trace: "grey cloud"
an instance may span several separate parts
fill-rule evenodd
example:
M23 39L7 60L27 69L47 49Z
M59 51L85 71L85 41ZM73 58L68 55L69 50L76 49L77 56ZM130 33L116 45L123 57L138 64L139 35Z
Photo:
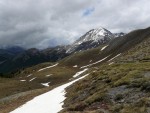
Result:
M78 38L86 32L91 29L96 28L101 26L113 32L128 32L135 29L148 27L150 24L150 15L149 10L150 0L73 0L75 1L67 0L9 0L0 0L0 46L10 46L17 45L22 46L26 48L36 47L41 48L45 48L49 46L54 46L62 44L68 44L72 42ZM85 11L91 8L95 8L88 16L84 15Z

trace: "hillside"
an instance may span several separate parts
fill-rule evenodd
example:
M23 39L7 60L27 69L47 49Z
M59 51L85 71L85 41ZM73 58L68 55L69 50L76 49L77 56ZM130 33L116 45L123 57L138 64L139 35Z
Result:
M102 65L98 65L94 68L91 68L90 73L90 75L83 80L77 83L72 86L67 88L67 95L66 93L67 98L64 105L64 110L60 113L100 113L98 112L107 113L150 113L150 91L150 45L150 34L145 40L131 49L123 53L118 57L110 62L106 63ZM128 36L132 36L129 33Z
M69 83L73 80L77 81L77 79L84 75L88 76L84 79L67 88L66 100L64 102L63 109L62 113L100 113L98 112L107 113L133 113L133 110L139 113L149 113L149 95L150 97L149 89L150 83L149 85L150 56L149 51L150 53L149 43L150 45L150 28L133 31L124 36L115 38L107 44L103 44L96 48L91 49L74 53L57 62L53 63L47 62L21 70L13 74L12 78L0 78L0 90L4 90L0 94L0 106L2 113L6 113L12 111L21 105L25 104L27 101L32 100L36 96L46 92L51 94L50 92L58 88L65 83ZM31 108L35 106L29 107Z

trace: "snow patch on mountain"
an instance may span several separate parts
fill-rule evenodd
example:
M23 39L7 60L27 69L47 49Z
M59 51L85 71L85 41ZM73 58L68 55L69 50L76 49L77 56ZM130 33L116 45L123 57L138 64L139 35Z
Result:
M75 80L58 87L48 92L36 97L28 102L22 106L11 112L9 113L57 113L63 109L63 107L62 107L64 103L63 101L66 99L65 94L66 94L65 89L69 86L78 81L89 75L90 74L87 74Z
M92 62L92 60L88 61L91 62Z
M26 76L28 77L33 76L31 75L33 74L29 74L29 75Z
M103 61L109 57L110 55L98 61L88 65L82 66L81 69L84 68L89 67L93 65L97 64Z
M46 83L42 83L40 84L46 87L49 87L49 84L50 82Z
M52 76L52 74L51 74L47 75L45 76L48 77Z
M79 67L76 65L72 66L75 67Z
M29 80L30 82L34 80L35 79L37 78L35 77Z
M81 37L71 45L70 46L66 51L66 53L71 53L75 51L77 51L86 50L90 48L94 48L98 46L99 45L103 44L110 41L110 40L114 38L114 34L107 30L107 29L100 27L101 28L93 29L91 30ZM87 43L86 46L82 44Z
M102 47L101 51L102 51L107 47L109 46L107 45L103 47Z
M115 63L113 62L112 62L107 65L111 65Z
M110 61L111 61L121 55L121 53L117 55L109 60Z
M47 69L54 67L58 65L58 63L55 64L51 66L46 67L39 70L37 71L39 72L44 70Z
M25 82L27 80L20 80L21 82Z
M73 76L74 78L77 77L89 69L87 68L83 70L78 72L74 75Z

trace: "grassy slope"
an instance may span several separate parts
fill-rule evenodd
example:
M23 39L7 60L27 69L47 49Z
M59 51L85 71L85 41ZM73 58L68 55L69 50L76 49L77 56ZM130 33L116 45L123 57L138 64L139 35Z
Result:
M123 54L120 58L116 59L114 64L110 65L110 67L107 63L97 67L97 69L93 68L92 67L90 75L83 80L72 86L68 88L67 89L67 98L65 101L64 110L61 112L70 113L75 113L75 111L79 113L87 112L99 113L100 111L103 113L103 112L118 113L134 113L132 112L141 113L149 113L150 107L150 91L150 52L150 38L145 41L141 43L127 52Z
M62 65L71 66L78 65L78 67L82 67L81 66L89 64L91 60L91 63L97 61L101 59L99 57L101 53L101 48L105 46L106 45L101 45L103 46L100 46L97 48L90 49L88 50L75 53L72 55L67 57L60 61L61 66Z
M92 58L92 60L93 62L98 60L100 58L98 58L100 51L100 49L104 46L97 48L96 48L82 52L76 53L60 61L58 66L48 69L38 72L39 69L55 64L56 63L49 63L51 62L44 63L31 67L25 69L17 72L10 76L7 76L12 78L0 78L0 90L6 89L5 90L4 92L0 92L0 98L1 98L15 94L25 91L27 91L35 89L43 88L45 87L40 84L43 83L52 82L48 85L54 85L64 83L68 81L77 71L82 70L78 68L83 65L87 65ZM37 78L31 82L28 81L30 80L35 77ZM72 67L75 65L79 65L78 66L77 68ZM26 80L25 82L21 82L20 80ZM33 74L29 77L26 77L30 74ZM48 77L45 76L48 75L52 75ZM90 57L87 57L88 56Z
M81 52L76 53L60 61L58 66L38 72L39 69L55 64L49 62L40 64L32 67L27 68L11 75L12 78L0 78L0 90L5 90L2 92L0 92L0 108L2 113L6 113L18 107L34 97L49 90L50 89L62 84L68 82L71 77L77 72L84 69L80 69L80 65L81 66L89 64L89 63L92 58L92 62L91 63L96 61L100 59L98 56L99 56L101 48L105 46L104 44L103 46L89 50ZM49 88L46 88L40 84L43 83L48 83L46 82L51 82ZM25 94L13 99L12 96L13 95L17 95L21 93L23 92ZM9 97L11 98L5 101L1 101L2 98ZM28 81L32 79L33 78L36 77L36 79L31 82ZM26 80L25 82L21 82L20 80ZM74 65L78 65L78 67L73 67ZM26 77L30 74L33 74L29 77ZM47 77L45 76L48 75L49 75L52 74L51 76ZM27 93L30 92L29 94ZM40 89L40 93L39 91ZM20 99L21 97L21 101Z
M0 92L0 98L1 98L15 94L25 91L33 90L34 89L45 88L45 86L41 85L41 83L45 83L50 82L50 84L51 86L67 82L72 76L74 74L75 74L78 69L72 67L60 66L59 65L55 67L38 72L38 70L42 68L42 67L46 67L46 65L48 66L53 65L50 63L46 63L48 64L43 64L28 68L13 76L16 76L12 78L0 78L0 90L4 91L2 92ZM33 74L31 76L27 77L29 74ZM50 74L52 75L48 77L45 75L50 75ZM27 80L23 82L19 80ZM36 78L32 81L29 81L34 78Z

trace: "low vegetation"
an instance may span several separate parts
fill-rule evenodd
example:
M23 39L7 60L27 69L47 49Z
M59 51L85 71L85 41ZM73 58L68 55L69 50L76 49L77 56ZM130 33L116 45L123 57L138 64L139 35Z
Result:
M110 63L106 63L102 65L95 68L93 67L90 72L91 72L89 76L75 84L67 88L67 92L66 96L67 98L65 101L64 108L65 109L60 112L63 113L100 113L98 112L107 113L150 113L150 52L150 46L149 48L150 43L150 39L148 39L138 45L125 53L118 58L114 60L114 64L108 65Z
M128 63L114 64L110 66L104 65L100 67L99 68L96 72L93 72L87 77L73 86L68 88L67 91L67 98L64 106L65 108L64 112L66 111L65 110L74 111L83 111L102 108L103 109L105 108L101 107L101 104L105 104L105 106L107 106L105 110L108 110L114 113L116 113L116 109L120 113L132 113L132 111L130 110L127 112L123 112L126 110L131 109L135 109L142 112L135 112L138 113L147 113L142 111L142 110L146 110L149 106L148 101L149 103L150 89L150 76L148 77L145 76L146 73L150 72L150 62L140 62L138 63ZM140 107L137 107L138 103L142 103Z

